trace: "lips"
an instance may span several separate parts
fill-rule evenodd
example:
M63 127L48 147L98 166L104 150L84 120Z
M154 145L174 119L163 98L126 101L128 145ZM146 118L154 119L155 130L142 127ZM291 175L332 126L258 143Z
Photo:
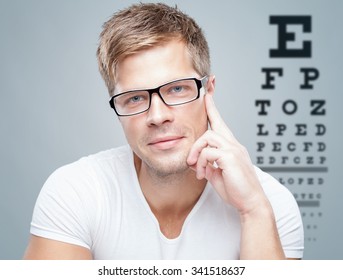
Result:
M185 137L181 136L166 136L162 137L158 137L151 140L148 144L149 146L160 149L169 149L174 147Z

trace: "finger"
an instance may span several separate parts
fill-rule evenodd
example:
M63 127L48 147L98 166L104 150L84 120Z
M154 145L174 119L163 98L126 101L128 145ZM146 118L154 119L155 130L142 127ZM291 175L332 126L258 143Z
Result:
M205 178L208 173L208 168L212 169L214 168L213 164L221 157L221 154L218 149L207 147L202 150L199 156L198 160L196 164L196 175L199 180Z
M203 149L209 146L210 147L217 148L221 148L227 145L227 140L220 135L214 132L215 131L207 130L201 137L197 139L191 148L187 160L188 165L192 165L196 163L199 155Z
M205 98L205 104L207 112L209 122L212 130L217 132L227 137L233 137L232 133L225 123L215 105L214 102L212 95L206 93Z

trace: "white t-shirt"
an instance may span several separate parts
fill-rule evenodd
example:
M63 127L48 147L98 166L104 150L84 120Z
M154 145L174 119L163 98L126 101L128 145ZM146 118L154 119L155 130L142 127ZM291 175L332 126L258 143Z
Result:
M139 184L134 166L132 151L128 145L83 158L73 163L57 169L48 179L44 185L37 200L31 225L31 233L38 236L82 246L91 250L94 259L239 259L240 251L240 221L236 210L222 201L214 189L208 184L194 207L186 219L180 235L174 239L168 239L160 231L158 222L144 197ZM303 228L300 213L295 200L291 193L271 176L256 168L257 173L266 194L272 205L276 219L277 226L282 245L287 257L292 258L302 258L303 252Z

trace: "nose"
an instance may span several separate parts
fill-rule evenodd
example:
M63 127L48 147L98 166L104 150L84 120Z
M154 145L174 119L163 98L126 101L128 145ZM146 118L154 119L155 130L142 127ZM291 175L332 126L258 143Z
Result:
M164 124L165 122L169 122L173 121L174 117L171 107L170 107L163 102L159 95L154 93L151 97L151 105L147 113L147 117L146 121L148 126L156 125L157 126Z

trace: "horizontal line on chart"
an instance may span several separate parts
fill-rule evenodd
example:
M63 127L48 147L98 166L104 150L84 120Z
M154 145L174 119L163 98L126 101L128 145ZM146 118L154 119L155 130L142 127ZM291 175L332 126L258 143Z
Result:
M261 169L266 172L287 172L291 173L296 172L317 173L324 173L328 172L328 167L264 167L260 166Z
M309 201L297 201L298 206L301 207L320 207L320 201L316 200L311 200Z

